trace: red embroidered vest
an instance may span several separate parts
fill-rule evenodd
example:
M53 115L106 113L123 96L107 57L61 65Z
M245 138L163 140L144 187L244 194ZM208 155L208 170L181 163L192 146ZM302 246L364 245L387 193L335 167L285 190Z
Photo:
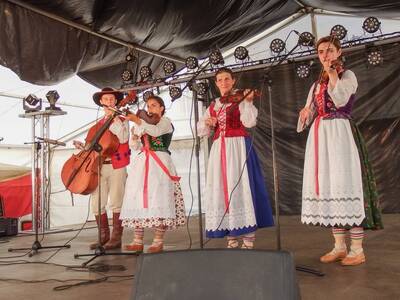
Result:
M229 106L223 106L215 112L215 101L209 106L210 115L218 119L216 127L215 126L214 140L218 139L220 135L224 135L226 137L237 137L244 136L242 137L249 136L245 128L240 119L239 103L233 103Z

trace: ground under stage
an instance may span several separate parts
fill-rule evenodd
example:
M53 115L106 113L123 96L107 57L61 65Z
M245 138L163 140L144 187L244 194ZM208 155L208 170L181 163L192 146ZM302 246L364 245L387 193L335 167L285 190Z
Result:
M367 232L364 249L366 254L367 262L363 265L355 267L342 267L339 263L326 265L319 263L318 257L332 247L332 240L328 229L301 225L298 216L281 216L281 226L282 248L293 253L297 264L306 265L323 271L326 275L322 277L297 272L302 299L400 299L400 214L383 215L385 230ZM0 299L39 299L43 300L74 299L94 299L98 300L123 299L129 299L133 285L133 279L127 278L115 277L101 283L78 286L59 291L53 291L54 287L75 282L62 283L53 281L42 283L23 283L16 281L4 281L4 279L34 280L57 279L63 280L72 279L90 279L101 278L99 274L92 272L80 272L66 269L65 267L45 264L27 264L23 261L35 262L44 261L55 252L43 250L32 258L25 256L7 260L4 256L16 256L18 253L10 253L6 250L11 247L18 247L31 246L34 237L25 235L6 239L0 239ZM62 250L49 262L66 265L79 265L84 259L74 259L74 253L89 253L87 245L96 238L96 229L86 229L81 232L77 238L72 241L70 249ZM113 276L133 275L135 271L136 258L132 256L110 256L99 258L95 262L113 266L122 265L126 267L126 271L112 270L102 274ZM187 249L189 244L186 227L166 234L166 250ZM275 236L274 229L262 229L257 232L256 249L275 250ZM42 246L58 245L64 243L75 235L76 231L46 235L42 242ZM198 222L196 218L192 218L190 222L190 230L193 241L193 248L197 248L199 244L197 229ZM207 244L207 248L217 248L225 246L225 240L213 240ZM132 235L132 231L126 231L123 238L125 242L130 242ZM148 245L151 240L151 233L146 231L145 241ZM4 265L13 262L20 264ZM93 223L86 225L92 227Z

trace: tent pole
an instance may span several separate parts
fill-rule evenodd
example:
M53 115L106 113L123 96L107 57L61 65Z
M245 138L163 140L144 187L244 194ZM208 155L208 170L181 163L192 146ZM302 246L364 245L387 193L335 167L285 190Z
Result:
M38 8L33 5L27 3L19 0L7 0L8 2L24 8L28 10L49 18L69 26L74 28L85 32L95 36L126 47L132 49L155 56L174 61L181 63L185 63L185 60L179 57L173 55L167 54L148 48L135 44L131 43L109 36L105 34L99 33L85 26L48 12L44 10Z

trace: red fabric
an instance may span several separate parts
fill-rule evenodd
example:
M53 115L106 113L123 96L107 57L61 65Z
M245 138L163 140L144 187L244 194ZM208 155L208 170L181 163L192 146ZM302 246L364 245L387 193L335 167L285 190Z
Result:
M244 126L240 120L240 112L238 104L233 104L226 108L226 125L223 131L225 137L239 137L243 136L244 137L249 136ZM221 112L223 107L217 112L214 110L215 102L213 102L210 106L209 110L212 117L218 118L218 116ZM215 140L218 139L221 134L221 128L217 122L213 139Z
M223 188L224 193L224 197L226 212L229 212L229 195L228 191L227 174L227 166L226 149L225 138L223 135L221 138L221 161Z
M0 194L3 200L4 208L4 217L11 218L18 218L25 215L32 213L32 189L31 174L27 174L29 175L24 175L17 178L9 179L0 182Z
M115 152L111 158L113 169L117 169L122 168L130 164L130 150L128 142L126 143L121 143L118 148L116 154Z

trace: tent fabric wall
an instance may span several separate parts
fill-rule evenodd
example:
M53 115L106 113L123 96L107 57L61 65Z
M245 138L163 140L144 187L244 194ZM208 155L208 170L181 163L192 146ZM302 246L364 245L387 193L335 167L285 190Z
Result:
M303 0L244 0L181 1L177 0L163 1L77 1L28 0L22 2L55 15L84 26L98 33L127 42L139 45L184 59L191 55L201 58L207 56L211 48L218 47L224 50L231 48L298 12L306 7L324 9L364 16L374 15L390 18L400 18L400 1L389 0L373 1L355 0L351 1ZM11 1L0 1L0 64L13 70L22 80L43 85L53 84L77 74L85 80L99 87L110 86L119 88L122 82L120 76L121 72L126 68L125 56L130 52L128 48L105 40L46 17L15 4ZM162 69L163 59L141 52L138 58L139 66L150 65L157 76L164 76Z

